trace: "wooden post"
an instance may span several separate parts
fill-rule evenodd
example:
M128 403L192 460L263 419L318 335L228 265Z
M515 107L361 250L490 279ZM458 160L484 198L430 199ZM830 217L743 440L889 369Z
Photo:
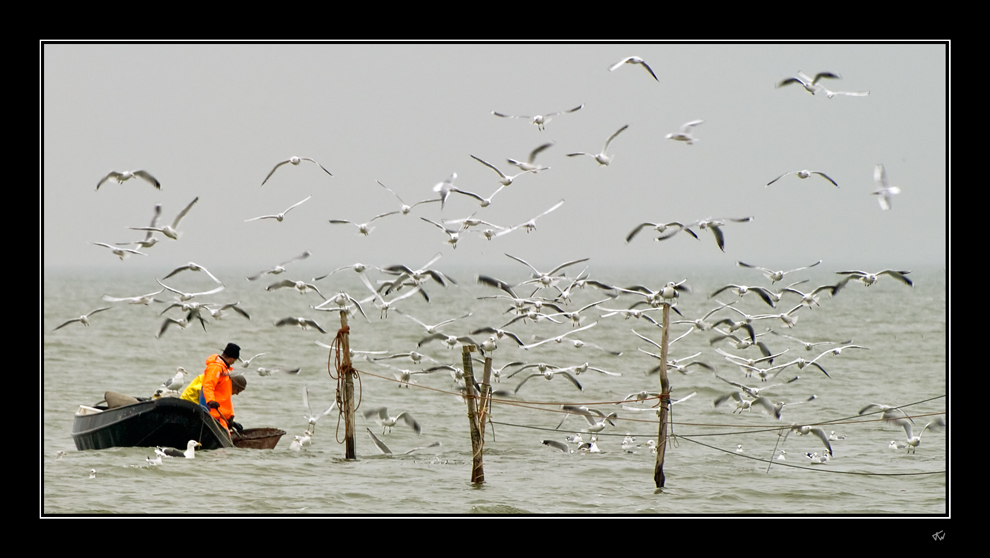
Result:
M490 398L491 392L490 381L492 369L492 357L486 357L485 360L479 408L479 421L480 437L483 445L485 436L486 422L490 419L489 415L490 409Z
M484 482L483 459L482 461L483 440L478 423L478 416L477 409L478 399L474 396L477 392L474 379L471 352L478 349L473 345L463 345L462 350L463 376L466 385L465 396L467 402L470 433L471 437L473 461L471 477L471 482L476 484Z
M660 379L660 405L658 410L659 426L659 431L657 443L657 451L654 478L657 489L664 487L665 479L663 468L667 435L667 421L670 389L667 374L667 363L669 331L669 304L664 304L662 314L662 324L660 369L659 373Z
M345 459L350 460L356 459L355 440L355 418L353 373L349 350L349 331L346 311L340 310L341 331L340 348L343 354L342 359L342 373L344 377L344 391L342 399L342 403L345 425Z

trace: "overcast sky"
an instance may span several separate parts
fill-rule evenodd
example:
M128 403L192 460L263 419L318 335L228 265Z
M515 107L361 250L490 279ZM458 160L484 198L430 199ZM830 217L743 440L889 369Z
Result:
M142 267L164 272L192 260L213 269L233 266L263 269L310 249L313 263L328 268L355 263L420 265L440 251L447 267L505 264L505 251L543 268L586 256L594 266L734 266L737 260L775 268L798 267L821 259L829 269L899 269L947 265L947 46L943 44L555 44L549 45L423 44L186 45L182 44L46 44L42 46L43 268L86 266L114 269ZM330 224L329 219L363 221L399 207L395 198L375 182L381 181L409 203L437 196L431 188L456 171L455 187L488 196L499 187L497 174L470 157L474 154L515 175L506 158L525 159L531 150L548 140L556 143L536 159L551 170L520 176L484 209L474 199L454 194L443 207L431 204L378 220L370 236L359 236L356 227ZM748 216L754 221L726 225L724 254L707 231L698 230L700 242L683 233L659 243L647 230L627 244L624 237L639 223ZM91 242L117 243L137 240L160 202L164 225L198 195L199 201L180 224L180 240L165 240L124 261ZM538 220L535 233L519 230L490 241L469 233L452 249L442 231L423 221L476 217L501 226L518 225L562 200L563 206ZM824 82L833 91L871 91L867 97L811 95L798 85L774 86L800 70L808 74L831 70L843 78ZM891 183L901 188L889 212L879 209L872 171L884 163ZM159 191L140 179L95 186L109 171L147 170L162 183ZM582 110L554 117L542 131L526 120L497 118L491 111L527 116L565 110L584 104ZM599 152L606 138L624 125L630 126L610 145L611 166L599 166L591 157L566 157L574 151ZM693 130L699 141L691 146L664 138L696 118L705 121ZM838 183L838 188L817 176L802 180L792 174L766 188L777 175L803 169L824 171ZM633 64L608 72L610 65L632 54L645 58L660 80ZM261 187L272 167L292 156L313 157L334 176L312 164L284 165ZM312 199L288 213L284 221L245 219L280 212L308 196Z

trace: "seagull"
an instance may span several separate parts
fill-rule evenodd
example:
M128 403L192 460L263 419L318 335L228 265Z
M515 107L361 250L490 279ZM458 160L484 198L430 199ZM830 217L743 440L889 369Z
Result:
M147 256L148 254L132 249L115 247L106 243L92 242L92 244L108 248L117 256L118 256L122 262L127 255L132 254Z
M565 443L554 440L542 440L541 443L565 453L571 452L569 446Z
M796 294L801 297L801 304L811 307L812 304L819 305L817 294L823 291L828 291L830 295L834 295L837 289L839 288L838 285L823 285L816 288L809 293L804 293L790 286L784 288L782 292L790 292Z
M376 220L391 215L400 213L400 211L392 211L377 215L367 222L365 223L358 223L346 220L334 219L328 220L332 224L350 224L355 225L358 229L358 233L367 237L374 228L369 225Z
M780 403L774 404L771 400L764 396L759 396L752 400L747 400L743 398L743 393L739 391L735 391L718 397L712 405L716 408L730 399L735 399L737 403L736 408L733 412L747 410L751 410L752 406L756 405L760 406L765 413L780 420L780 413L784 404Z
M828 99L832 99L835 95L849 96L860 97L869 95L871 91L860 91L856 92L842 91L831 91L826 88L823 85L817 84L821 91L825 92Z
M505 253L506 256L529 267L533 271L532 278L520 284L527 284L534 283L539 285L539 288L548 288L559 279L554 277L554 274L563 269L572 265L588 261L589 258L584 258L563 263L557 266L548 272L544 273L540 271L531 264L524 260L515 256ZM479 281L482 279L479 275Z
M189 373L182 367L180 366L176 368L176 374L171 378L165 381L162 386L169 390L176 390L183 385L185 381L185 376Z
M316 329L325 335L326 331L314 320L302 317L286 317L275 322L274 326L281 327L287 325L296 325L303 329Z
M301 451L303 446L301 442L301 436L296 435L298 436L294 436L294 439L289 448L292 451Z
M792 365L797 365L799 369L803 369L808 366L815 366L827 376L830 378L830 376L824 368L816 362L819 359L823 356L830 353L832 351L825 351L810 361L800 357L788 363L774 367L770 370L778 369L782 370Z
M786 451L782 449L776 459L780 461L785 461L786 459Z
M534 377L542 377L547 380L552 380L555 375L559 374L565 377L582 392L583 388L576 378L569 372L559 369L548 367L542 371L532 374L523 379L515 389L513 393L518 393L519 389L530 379Z
M262 187L277 169L285 164L290 163L297 166L304 160L315 163L329 175L333 175L322 165L313 159L306 157L301 157L293 156L288 159L277 164L275 166L262 183Z
M390 416L386 407L380 407L364 411L364 415L367 419L374 415L378 415L379 421L383 426L383 435L386 429L390 430L401 419L419 435L421 434L421 428L414 418L406 412L402 412L395 416Z
M554 145L554 142L549 142L541 145L531 151L528 157L527 161L523 162L512 159L507 159L508 162L518 167L524 171L531 171L538 172L544 170L549 170L550 167L535 164L535 159L538 154L550 147Z
M424 217L421 217L422 220L431 224L442 230L448 235L448 239L446 242L456 249L456 246L459 239L459 234L467 228L462 223L460 227L456 229L452 229L444 225L442 225Z
M901 442L896 442L892 440L889 445L887 449L893 450L904 449L908 447L909 446L905 443Z
M248 359L244 359L238 358L243 364L243 366L245 369L249 368L251 364L256 358L264 355L268 353L259 353L255 355Z
M319 281L337 272L350 269L358 273L364 273L368 268L381 269L376 266L363 264L363 263L358 262L353 264L343 266L321 276L313 278L313 281Z
M589 442L585 442L579 445L578 450L581 451L586 451L590 453L601 453L600 449L597 445L597 436L592 436Z
M659 81L655 73L643 59L637 56L630 56L623 59L610 66L608 69L610 72L615 70L625 64L634 64L639 65L646 69L655 80Z
M567 113L571 113L575 112L583 107L583 103L575 108L559 112L549 113L544 115L526 116L509 115L493 111L492 114L499 117L506 118L514 118L529 119L533 124L537 126L540 131L544 130L545 126L551 119L551 117Z
M664 139L671 139L677 141L682 141L687 143L687 145L692 145L694 141L700 141L691 134L691 129L696 126L704 122L704 120L692 120L682 125L679 131L680 132L667 134Z
M403 299L414 295L418 293L426 296L419 285L407 293L405 293L387 301L377 292L365 275L361 274L360 277L368 289L372 292L372 296L367 300L377 299L376 306L380 309L381 313L380 318L387 318L387 313L391 305L396 302Z
M205 273L216 283L220 285L224 284L218 279L208 270L204 267L193 262L190 262L185 265L177 268L172 271L162 279L167 279L183 271L188 270L197 272L201 271Z
M423 344L433 340L441 340L450 349L454 348L459 343L467 345L479 345L476 341L470 337L466 336L459 336L448 335L438 332L423 338L418 342L417 346L421 348Z
M193 293L189 293L183 292L163 284L160 280L156 279L157 282L164 288L178 295L178 300L182 302L186 302L197 296L203 296L217 293L225 289L225 285L221 285L208 291Z
M399 202L401 207L400 211L403 215L407 215L413 208L421 204L427 203L431 203L441 201L438 199L429 199L420 201L415 203L411 205L408 205L392 190L379 181L375 181L380 185L395 196Z
M102 179L101 179L96 188L98 190L106 181L111 180L121 184L130 179L135 177L139 177L153 185L157 189L161 189L159 181L149 173L143 170L136 170L134 171L126 171L122 172L116 171L111 171Z
M863 349L867 349L869 348L857 345L846 345L841 347L836 347L828 350L826 353L830 353L834 356L839 356L844 349L852 348Z
M892 196L901 192L901 188L894 186L889 186L886 172L883 164L879 164L875 167L874 174L874 178L875 182L878 187L872 194L878 196L878 201L882 210L889 210L891 207L891 200Z
M841 79L840 75L827 71L817 73L813 78L799 71L796 76L787 78L779 82L776 86L778 88L793 83L797 83L804 87L806 91L814 95L818 89L817 82L821 79Z
M326 311L345 311L352 315L354 309L348 305L352 304L357 307L358 311L367 319L368 319L361 306L359 301L355 299L345 292L340 292L319 305L313 308L317 310ZM331 303L336 304L338 308L325 308L325 306L331 304Z
M249 222L258 220L263 219L274 219L279 222L283 221L286 214L292 209L304 203L309 200L313 196L309 196L301 201L291 206L284 211L280 213L273 215L265 215L245 220L245 222Z
M833 431L835 430L831 431L828 437L829 441L837 441L846 439L846 435L837 435L835 431Z
M804 345L805 349L808 351L812 351L815 346L826 344L848 344L852 341L836 342L831 341L815 342L807 342L791 336L785 334L779 333L773 330L770 330L770 333L793 340Z
M804 455L810 459L812 463L828 463L831 458L829 453L825 453L820 455L816 452L809 452Z
M426 332L430 334L436 333L442 326L458 320L467 318L473 315L473 311L462 316L445 320L433 325L426 324L413 316L402 312L398 309L394 310L400 314L401 314L425 328Z
M561 343L566 336L580 331L589 329L597 325L597 321L591 324L571 330L558 336L545 339L526 345L521 346L522 349L529 349L552 341L554 342Z
M157 455L155 458L149 457L146 458L146 462L150 465L154 466L158 466L162 465L162 455Z
M271 369L262 367L258 367L256 370L259 376L266 377L276 373L288 374L289 375L294 375L298 374L301 370L301 368L284 369L280 368L273 368Z
M458 193L474 198L480 202L480 206L483 208L490 206L495 195L502 191L505 187L503 184L496 191L486 198L476 193L456 188L451 188L450 191ZM476 219L476 224L483 224L487 225L491 228L499 229L503 229L506 227L502 227ZM469 226L475 226L473 224Z
M604 430L606 423L615 426L614 422L610 419L618 419L617 412L612 412L607 415L596 409L591 409L585 406L564 405L560 408L567 412L561 422L556 429L559 429L563 423L570 414L580 414L585 418L589 425L584 431L585 432L596 434ZM595 440L594 435L591 440ZM598 418L595 418L596 414Z
M406 279L410 279L418 285L430 278L442 286L446 287L448 282L456 284L454 280L442 273L436 270L428 269L443 256L438 252L435 256L420 268L415 270L403 264L392 265L382 269L383 272L399 275L399 278L392 282L392 285L386 293L387 294L399 284Z
M590 366L588 362L582 364L558 369L558 372L567 371L573 371L575 375L580 375L588 370L592 370L609 376L621 376L621 373L608 371L595 367Z
M189 459L195 458L195 448L202 445L201 443L195 440L189 440L187 443L187 447L185 451L167 447L160 446L156 448L156 453L160 459L162 456L170 457L183 457Z
M60 325L56 327L53 331L60 329L71 323L78 322L82 323L85 326L89 327L89 317L99 312L111 309L113 307L103 307L95 309L87 314L68 320L64 322Z
M789 431L785 435L785 441L787 435L792 432L796 432L800 435L813 434L821 440L827 450L829 457L833 454L828 435L822 427L814 427L807 425L800 425L792 424Z
M153 297L161 293L165 290L164 288L155 292L133 297L114 297L104 294L102 300L109 302L126 302L129 304L136 304L149 305L153 302L157 302L161 303L166 302Z
M893 407L877 403L872 403L862 408L857 414L862 415L867 414L871 409L876 408L883 411L882 416L883 419L893 419L893 411L897 411L913 424L913 421L908 414L899 407Z
M743 297L750 292L756 293L767 304L772 307L775 307L775 303L773 299L775 295L771 290L758 286L749 286L733 284L729 284L718 289L709 296L709 299L713 298L723 292L730 289L734 290L739 297Z
M302 295L308 290L314 291L325 300L327 300L315 285L301 281L297 281L286 279L270 285L266 288L267 291L271 291L282 288L293 288Z
M308 250L295 257L285 261L270 269L262 271L245 279L250 281L254 281L267 274L271 274L275 275L280 274L286 271L285 266L290 263L308 258L312 253Z
M871 273L858 270L842 271L836 273L842 275L847 275L847 277L841 280L833 292L834 295L848 282L853 279L859 280L868 287L876 283L881 275L888 275L908 285L913 287L913 282L905 276L911 271L898 271L887 269L875 273Z
M508 186L512 184L515 178L527 173L536 172L536 169L525 170L515 175L509 176L490 163L471 154L471 157L495 171L500 177L499 181L502 186Z
M133 230L139 230L159 232L173 240L177 240L180 234L178 230L177 231L180 222L192 207L197 203L199 198L197 196L193 201L188 204L175 218L171 225L166 225L163 227L129 227Z
M316 422L321 418L329 414L336 407L336 402L335 400L327 410L319 414L314 414L309 402L308 387L304 385L303 394L303 401L306 412L304 416L308 421L309 427L307 431L312 435L315 431Z
M582 152L570 153L566 155L570 157L584 155L591 156L598 162L600 166L608 166L611 162L614 156L610 157L606 154L609 146L613 139L618 135L629 127L629 124L623 126L611 135L606 141L601 152L597 154Z
M206 330L205 321L196 311L191 311L183 318L178 320L168 317L165 318L155 338L160 338L171 324L175 324L184 329L192 322L193 318L198 318L205 332Z
M442 211L446 200L449 196L450 192L457 190L453 185L454 180L458 177L456 172L450 175L447 179L434 185L433 190L434 192L438 192L440 196L439 199L441 203L441 209Z
M153 236L153 231L148 230L143 240L127 243L117 243L118 246L134 244L138 248L149 248L155 245L159 240ZM156 204L153 217L149 227L156 227L161 213L161 204Z
M93 479L97 477L97 471L94 469L90 469L90 471L89 478Z
M628 234L625 240L627 244L644 228L652 227L658 233L662 234L669 228L677 227L676 229L671 235L684 230L697 239L696 233L689 229L685 229L684 225L678 222L675 221L667 223L651 223L647 222L639 225Z
M736 453L744 453L744 450L742 445L741 444L737 444L737 446L735 450Z
M781 178L790 174L796 174L799 178L804 179L808 178L812 174L816 174L821 176L830 182L835 186L838 187L837 183L827 175L825 173L818 171L801 170L797 171L792 171L785 173L781 175L769 182L765 185L768 186L779 180Z
M687 227L696 226L703 230L706 229L711 230L721 251L724 251L724 234L720 229L729 221L742 223L751 221L754 217L750 216L741 218L716 218L718 219L709 218L697 221ZM658 241L667 239L676 234L680 230L676 230L672 233L668 233L657 238Z
M525 228L528 233L537 229L535 223L537 219L554 211L564 204L564 200L560 200L560 201L547 210L523 223L498 232L494 236L502 236L512 232L521 228Z

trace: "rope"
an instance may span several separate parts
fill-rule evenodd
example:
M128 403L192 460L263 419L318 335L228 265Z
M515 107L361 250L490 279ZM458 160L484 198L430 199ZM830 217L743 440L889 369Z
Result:
M343 364L341 341L344 335L349 335L349 327L345 326L338 330L337 334L330 345L327 366L328 374L336 383L336 394L335 399L338 410L337 424L335 434L335 439L339 445L347 441L340 438L340 428L344 411L342 398L344 377L350 373L357 377L359 388L358 402L354 408L355 412L359 408L363 394L363 387L360 372L349 364Z

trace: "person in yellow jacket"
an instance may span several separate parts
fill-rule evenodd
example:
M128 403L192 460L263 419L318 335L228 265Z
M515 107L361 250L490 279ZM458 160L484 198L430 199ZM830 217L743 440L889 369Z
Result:
M199 403L202 382L204 375L200 374L189 383L181 395L181 399L194 403Z
M231 399L232 395L238 393L246 387L246 379L241 375L232 377L233 365L239 358L240 346L229 342L222 353L211 355L206 361L206 368L203 375L200 394L200 403L208 409L212 417L229 430L243 431L243 427L238 423L234 421L234 410Z

